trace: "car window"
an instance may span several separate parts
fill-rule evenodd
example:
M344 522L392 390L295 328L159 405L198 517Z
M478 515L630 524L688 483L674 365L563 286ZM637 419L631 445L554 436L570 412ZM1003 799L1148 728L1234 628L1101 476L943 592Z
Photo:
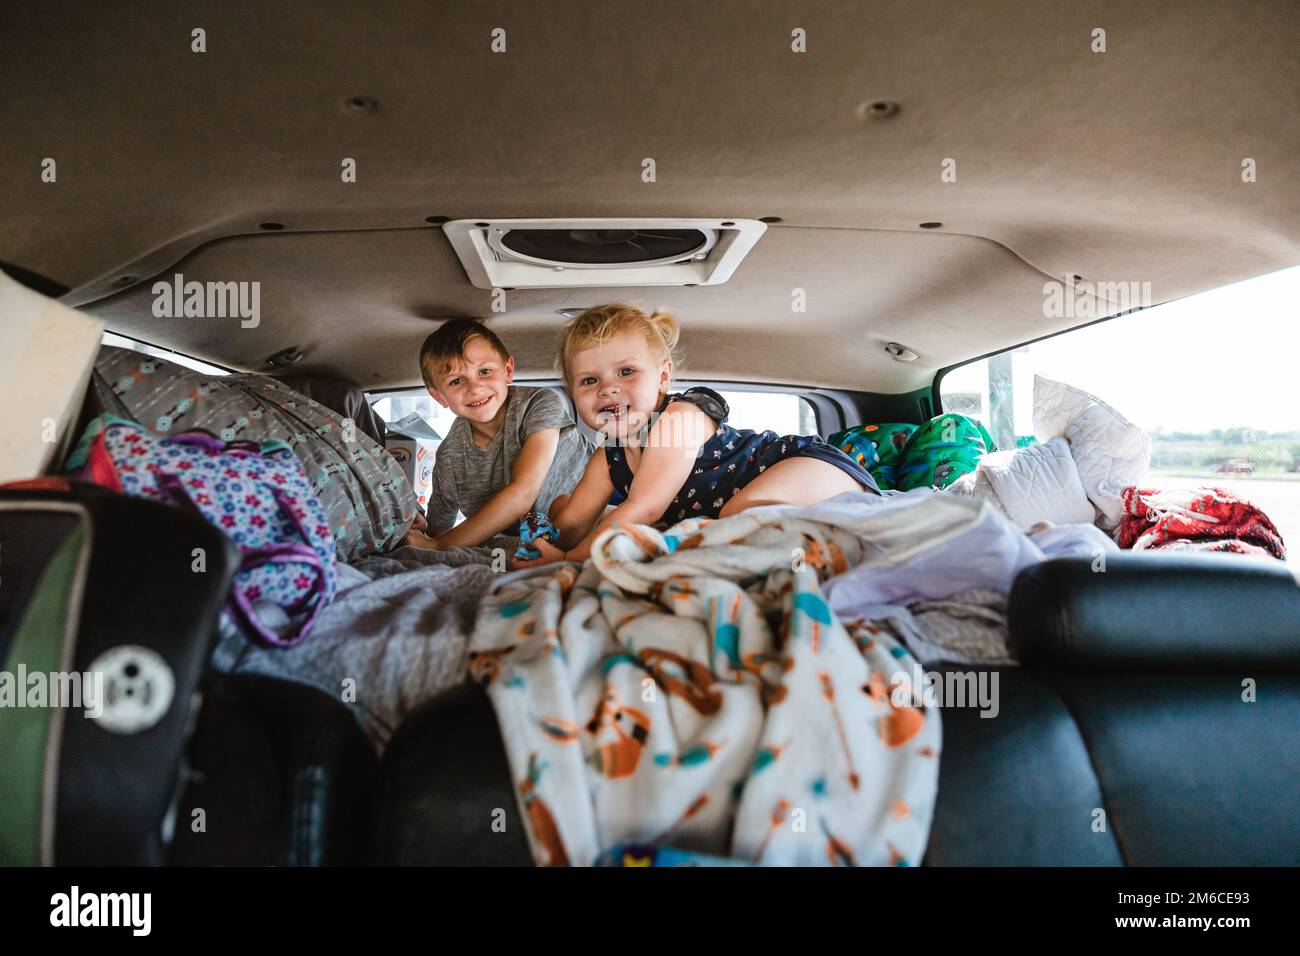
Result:
M738 429L748 429L756 431L771 430L781 435L794 434L814 434L818 431L813 406L805 399L794 393L769 391L737 391L714 387L727 402L730 409L728 424Z
M732 412L728 420L733 427L758 431L769 429L781 434L814 434L817 427L813 407L807 400L792 392L738 391L715 388L728 403ZM418 388L369 394L371 403L377 414L387 422L393 422L414 412L420 414L440 435L445 436L455 417L430 397L425 389Z
M1296 303L1300 301L1300 266L1102 322L1033 343L952 370L940 380L943 408L983 419L1001 449L1033 441L1032 400L1035 373L1073 385L1100 398L1152 436L1152 460L1145 482L1153 487L1180 488L1212 484L1251 500L1271 517L1289 546L1288 560L1300 563L1300 406L1294 401L1295 357L1300 354L1300 328L1296 321Z
M445 438L455 418L453 413L436 402L423 387L378 393L369 393L368 398L374 411L384 421L391 424L413 413L420 415L440 436Z

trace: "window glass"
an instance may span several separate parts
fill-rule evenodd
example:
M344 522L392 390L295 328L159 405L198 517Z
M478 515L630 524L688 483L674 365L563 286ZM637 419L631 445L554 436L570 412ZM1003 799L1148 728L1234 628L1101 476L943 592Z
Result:
M436 402L424 387L379 393L370 393L368 397L376 414L387 423L393 423L413 413L420 415L440 436L445 438L455 418L453 413Z
M813 408L809 402L796 394L785 392L734 391L715 388L727 402L731 413L727 421L732 427L757 431L770 430L780 435L795 434L816 434L817 427Z
M1032 399L1035 373L1090 391L1152 436L1152 462L1145 482L1153 487L1178 488L1215 484L1254 502L1270 516L1289 545L1289 560L1300 561L1300 405L1295 400L1294 376L1300 344L1297 304L1300 300L1300 266L1155 307L1050 338L963 366L945 375L940 386L945 411L959 412L983 419L1001 449L1033 440Z
M781 434L813 434L816 430L815 414L810 403L794 393L737 391L716 389L725 398L731 410L729 421L734 427L758 430L769 429ZM392 423L413 413L420 415L440 436L445 437L455 419L453 414L433 400L424 387L368 393L373 410L386 422ZM458 514L455 523L463 521L465 516ZM685 388L689 385L680 384L674 387Z
M815 434L817 425L811 404L794 393L716 390L724 397L731 409L730 423L733 427L757 430L769 429L781 434ZM454 419L452 413L435 402L424 388L370 394L371 403L377 414L387 422L393 422L414 412L420 414L440 435L445 436Z

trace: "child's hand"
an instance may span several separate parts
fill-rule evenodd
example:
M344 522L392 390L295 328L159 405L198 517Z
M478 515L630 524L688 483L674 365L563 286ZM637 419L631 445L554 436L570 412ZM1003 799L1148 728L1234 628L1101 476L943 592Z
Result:
M566 560L565 552L556 547L542 537L530 543L532 548L540 552L540 557L531 559L521 559L513 556L509 563L511 570L520 570L538 567Z
M402 541L402 545L434 550L438 550L441 546L437 538L429 537L422 531L413 528L407 532Z

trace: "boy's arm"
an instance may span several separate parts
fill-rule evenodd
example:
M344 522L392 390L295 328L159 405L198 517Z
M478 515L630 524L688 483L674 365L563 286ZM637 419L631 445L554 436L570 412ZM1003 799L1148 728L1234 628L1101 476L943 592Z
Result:
M436 462L431 480L430 496L426 509L426 532L431 536L436 536L454 525L460 507L454 496L447 493L446 470L439 470Z
M437 535L451 529L460 508L452 496L446 493L445 469L440 469L436 460L431 481L430 495L426 510L424 527L420 527L418 506L416 520L406 534L403 540L404 545L436 550L438 546Z
M452 529L437 536L437 547L442 548L481 545L511 525L516 524L534 505L553 462L559 442L560 428L548 428L532 432L523 443L512 469L511 480L478 510Z

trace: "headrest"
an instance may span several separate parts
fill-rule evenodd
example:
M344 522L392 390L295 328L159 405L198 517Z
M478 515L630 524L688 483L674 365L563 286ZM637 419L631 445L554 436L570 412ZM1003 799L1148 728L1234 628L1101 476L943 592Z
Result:
M1300 585L1296 570L1277 560L1229 554L1143 552L1053 559L1024 569L1015 580L1008 603L1009 642L1013 654L1025 665L1060 671L1224 672L1244 669L1300 672Z

